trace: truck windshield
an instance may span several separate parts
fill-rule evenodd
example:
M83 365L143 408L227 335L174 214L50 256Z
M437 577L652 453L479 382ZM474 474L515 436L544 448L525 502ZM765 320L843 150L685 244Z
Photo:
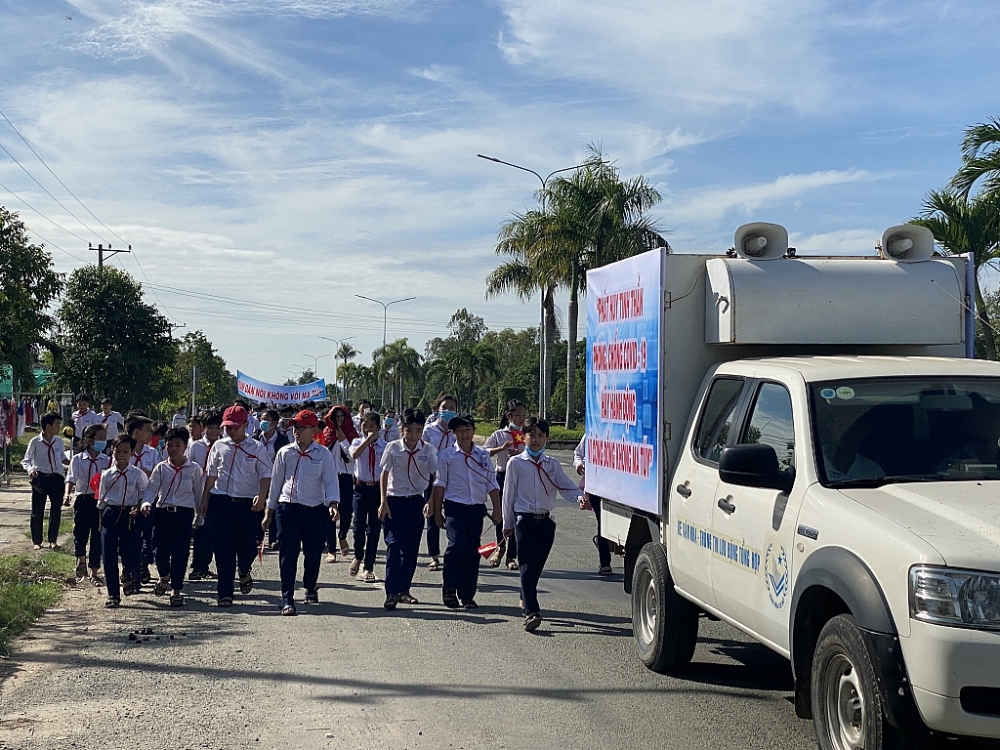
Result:
M1000 438L1000 378L873 378L813 383L810 387L817 458L821 482L826 486L880 486L887 483L1000 479L998 467L998 442Z

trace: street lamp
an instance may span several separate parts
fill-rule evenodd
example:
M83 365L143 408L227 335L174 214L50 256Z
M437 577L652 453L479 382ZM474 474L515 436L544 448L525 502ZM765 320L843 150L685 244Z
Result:
M547 418L548 404L548 395L545 391L545 378L544 374L546 370L544 353L545 349L545 322L544 291L540 289L539 365L539 411L541 417ZM538 172L529 168L493 157L477 153L478 158L501 164L530 173L538 178L544 191L550 178L556 174L581 168L588 165L582 164L553 171L543 178Z
M356 294L356 297L379 304L383 306L384 312L383 341L383 356L385 355L387 328L387 311L389 306L399 303L416 299L415 297L406 298L400 299L386 303L379 300ZM382 381L381 396L382 403L384 409L385 403L385 379L383 375Z
M318 337L324 340L334 342L337 344L337 353L339 353L343 342L357 337L353 335L341 339L337 339L329 337L319 336ZM341 398L346 401L346 376L341 384L342 388L342 394ZM345 356L343 359L345 366L348 359Z
M318 376L318 359L319 359L331 356L331 354L327 354L316 356L308 354L303 354L303 356L313 359L313 367L312 372Z

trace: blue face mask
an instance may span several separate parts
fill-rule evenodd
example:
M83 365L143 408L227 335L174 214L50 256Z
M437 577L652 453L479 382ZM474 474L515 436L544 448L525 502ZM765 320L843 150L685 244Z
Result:
M388 417L384 419L384 424L388 429L388 427L392 427L395 423L395 419L391 418L392 417Z
M93 444L94 449L99 452L103 451L107 445L107 440L102 440L100 441L94 441Z
M268 432L271 428L271 423L266 420L260 422L260 428L262 432Z
M446 424L458 414L454 411L446 410L441 410L438 413L438 418Z
M545 451L545 447L538 450L534 450L529 447L525 446L525 452L532 458L536 459L542 456Z

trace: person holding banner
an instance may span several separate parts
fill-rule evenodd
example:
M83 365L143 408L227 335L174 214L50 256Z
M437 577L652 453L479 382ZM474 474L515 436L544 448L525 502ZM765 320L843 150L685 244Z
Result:
M526 416L526 406L521 400L513 399L508 404L498 429L486 440L483 446L496 461L496 477L502 496L507 464L511 458L523 452L525 443L523 429ZM505 562L509 570L518 570L516 538L511 537L507 540ZM491 567L498 567L501 562L499 547L494 560L491 556L490 563ZM502 526L497 525L496 533L498 545L504 538Z
M521 604L525 618L524 629L532 633L542 622L537 594L537 585L545 563L553 545L556 526L550 515L556 504L557 492L569 501L576 501L581 509L587 509L587 504L582 492L566 475L557 460L544 454L549 432L549 425L545 420L533 418L527 422L524 433L526 442L525 451L508 462L503 498L503 526L505 536L517 538L521 588Z
M456 441L455 435L448 426L457 413L457 398L446 394L439 397L435 404L436 419L425 426L422 436L423 440L431 445L439 455L454 446ZM428 569L432 571L441 570L440 555L440 530L434 519L430 502L435 478L432 474L425 493L426 504L425 508L427 539L427 551L431 559Z
M263 509L267 500L271 474L271 465L261 444L248 435L248 413L242 406L234 405L225 410L222 423L228 434L210 448L200 513L208 516L216 559L218 607L230 607L233 603L234 579L238 571L241 594L249 594L254 586L251 570L256 551L256 512Z

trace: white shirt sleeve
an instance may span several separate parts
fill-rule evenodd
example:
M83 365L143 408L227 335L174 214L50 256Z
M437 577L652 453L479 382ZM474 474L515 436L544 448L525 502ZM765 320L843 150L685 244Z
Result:
M575 469L579 469L581 466L585 466L586 460L586 434L584 434L579 443L574 450L574 456L573 465Z
M284 462L285 449L283 448L277 452L271 471L271 482L267 504L267 507L271 510L277 510L280 495L284 484L285 471Z
M504 486L502 500L502 517L504 530L513 530L515 525L515 517L514 508L516 497L518 480L517 482L518 473L517 462L509 463Z

